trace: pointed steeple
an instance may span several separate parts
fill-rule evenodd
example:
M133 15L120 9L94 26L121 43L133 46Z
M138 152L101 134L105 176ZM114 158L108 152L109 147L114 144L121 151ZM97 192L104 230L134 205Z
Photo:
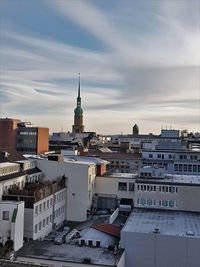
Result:
M74 125L72 127L72 132L75 133L80 133L84 132L83 117L83 109L81 107L81 103L80 86L80 73L79 73L78 90L77 101L77 105L75 109L74 110Z
M79 74L79 78L78 91L78 98L80 98L80 72Z

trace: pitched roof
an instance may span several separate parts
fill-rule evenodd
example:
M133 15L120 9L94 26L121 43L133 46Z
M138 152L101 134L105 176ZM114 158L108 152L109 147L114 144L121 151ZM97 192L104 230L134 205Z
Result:
M120 237L120 233L121 229L120 227L112 224L94 224L90 227L92 228L100 231L111 235L116 237Z

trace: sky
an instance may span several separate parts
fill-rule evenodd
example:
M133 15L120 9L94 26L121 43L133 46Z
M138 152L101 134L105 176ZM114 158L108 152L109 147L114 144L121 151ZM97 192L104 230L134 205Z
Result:
M81 93L85 130L105 134L131 133L135 122L139 127L141 133L159 133L161 128L186 129L193 132L200 131L200 0L90 0L0 0L0 117L7 117L18 118L24 121L31 121L36 126L50 127L50 132L71 131L77 94L78 80L78 73L81 72Z

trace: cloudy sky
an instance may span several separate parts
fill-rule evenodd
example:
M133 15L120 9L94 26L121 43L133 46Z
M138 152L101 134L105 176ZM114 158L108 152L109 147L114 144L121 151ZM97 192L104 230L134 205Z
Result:
M134 123L138 124L142 133L159 133L161 128L166 126L178 129L200 130L200 0L100 0L96 1L62 0L0 0L0 110L1 116L19 118L23 120L32 121L35 125L49 127L51 132L63 130L70 131L73 123L73 110L76 104L78 73L81 73L82 104L84 111L84 122L86 130L105 134L122 133L131 133Z

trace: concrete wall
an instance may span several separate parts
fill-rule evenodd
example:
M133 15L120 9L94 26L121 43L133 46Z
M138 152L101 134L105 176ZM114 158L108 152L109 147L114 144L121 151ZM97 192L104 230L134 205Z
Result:
M22 247L23 245L23 240L24 234L23 236L24 226L24 202L7 201L4 201L0 202L0 235L1 239L0 239L3 244L10 238L14 243L14 249L15 251ZM6 221L3 217L3 213L4 211L9 212L9 216L7 220ZM14 217L13 215L14 211L16 213Z
M129 191L129 183L134 183L135 181L135 179L131 178L115 177L97 176L96 179L96 190L95 190L97 194L102 194L107 195L105 194L111 195L115 195L119 198L127 198L134 199L134 191ZM118 183L121 182L126 182L127 184L127 191L119 191L118 188Z
M200 243L200 238L190 237L171 236L156 234L147 234L141 233L123 232L122 230L122 235L121 242L122 246L125 250L125 267L132 267L136 266L145 267L167 267L171 266L176 267L199 267L200 257L199 251Z
M37 130L37 154L43 153L49 151L49 128L44 128L38 127Z
M14 235L14 251L17 251L19 249L23 246L24 228L24 202L20 202L17 206L17 214L16 219L14 224L13 222L14 230L15 228Z
M100 267L104 267L107 265L95 264L86 264L80 263L68 262L62 261L62 259L59 260L61 261L56 261L44 259L29 258L23 257L17 257L17 260L23 262L33 263L38 264L46 264L47 266L58 267L89 267L93 266ZM117 265L117 267L125 267L122 264L121 265ZM85 256L87 256L86 254ZM131 267L130 265L129 267Z

